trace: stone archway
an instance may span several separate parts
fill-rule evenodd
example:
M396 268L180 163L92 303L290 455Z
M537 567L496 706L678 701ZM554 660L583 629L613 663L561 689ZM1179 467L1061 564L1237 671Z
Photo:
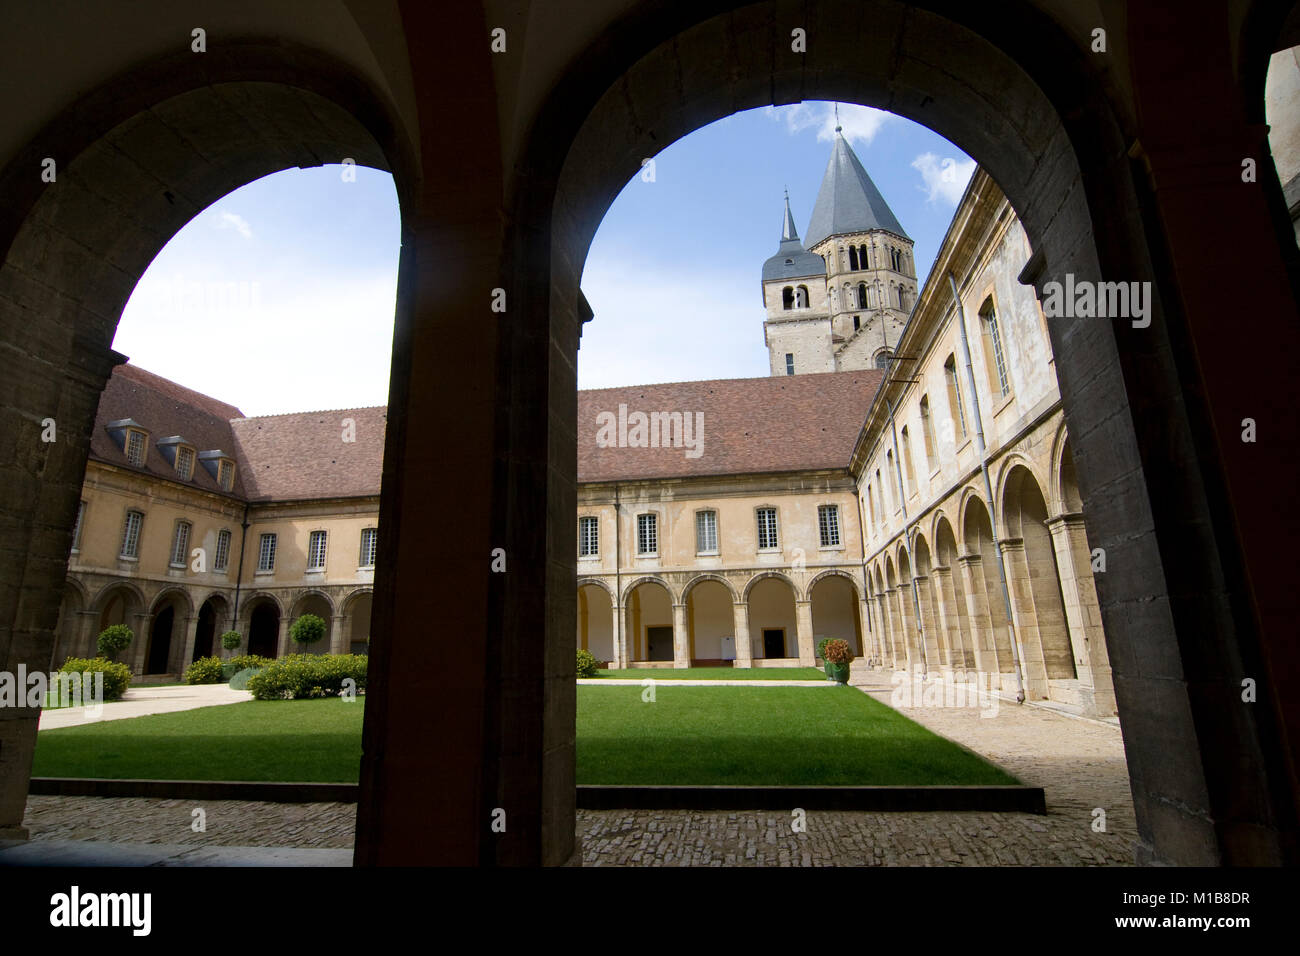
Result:
M273 599L265 597L253 601L247 612L248 627L247 654L270 658L275 658L279 656L281 621L280 609Z
M810 583L809 596L815 642L824 638L845 640L858 658L866 655L859 611L859 599L857 587L849 575L839 572L821 573Z
M200 605L195 631L194 646L190 656L190 662L209 656L222 656L223 650L218 639L222 631L222 626L229 614L229 606L225 598L220 595L212 594Z
M606 667L613 666L617 658L615 649L616 629L613 617L613 602L611 593L604 585L587 582L580 583L578 589L579 647L587 650Z

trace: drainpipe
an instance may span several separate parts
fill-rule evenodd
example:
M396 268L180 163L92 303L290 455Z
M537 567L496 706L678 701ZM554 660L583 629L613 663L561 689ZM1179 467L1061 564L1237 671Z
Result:
M894 448L894 459L900 504L902 508L904 520L904 546L908 559L917 635L921 652L923 675L928 676L928 656L925 644L925 636L919 604L919 594L916 579L916 566L911 544L911 528L906 505L906 494L901 471L901 457L899 450L893 403L886 397Z
M619 486L616 482L614 503L615 511L615 562L616 580L615 603L616 608L619 612L616 616L617 623L615 638L616 663L626 667L628 662L624 658L623 649L623 620L624 614L621 607L622 598L621 581L621 548L620 541L621 519L621 509L619 501Z
M1008 587L1004 556L1001 550L998 538L997 508L988 471L987 455L982 426L982 422L968 342L963 305L957 290L953 274L949 272L948 277L957 312L962 358L966 371L976 433L976 447L989 505L991 529L994 547L998 557L997 563L1010 639L1010 644L1017 684L1017 703L1024 703L1026 697L1019 648L1019 639L1016 631Z
M866 609L867 625L867 633L875 642L873 619L871 613L871 606L868 598L869 590L869 580L865 558L866 545L861 496L857 481L855 479L855 502L859 528L860 551L861 553L860 562L863 578L863 604Z
M249 527L248 516L249 505L246 501L241 528L241 540L235 593L234 608L231 624L231 630L235 628L238 618L240 599L240 592L242 581L242 572L247 531Z

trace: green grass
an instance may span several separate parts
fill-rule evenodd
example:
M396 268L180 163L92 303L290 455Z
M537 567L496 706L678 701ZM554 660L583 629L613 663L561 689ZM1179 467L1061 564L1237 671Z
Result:
M825 681L827 677L824 671L814 667L768 668L701 667L697 668L649 668L603 669L598 671L597 677L642 680L649 678L656 680L704 679L709 680L818 680Z
M642 686L578 686L577 777L579 784L693 784L836 785L1015 784L1016 779L852 688L677 687L656 685L655 703L642 702ZM364 704L328 700L254 701L39 732L33 770L35 776L266 781L357 782Z
M859 691L848 687L826 688L657 687L654 703L642 702L642 687L578 687L577 740L577 782L586 784L779 785L1011 785L1019 781L969 751L934 734Z
M216 780L327 782L357 782L361 749L361 728L364 704L336 699L292 701L254 701L42 731L38 734L33 776Z

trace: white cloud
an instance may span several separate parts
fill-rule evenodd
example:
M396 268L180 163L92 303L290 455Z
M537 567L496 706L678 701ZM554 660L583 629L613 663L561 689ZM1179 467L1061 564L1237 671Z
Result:
M832 142L837 122L834 104L818 102L805 102L780 108L770 107L771 116L783 116L790 134L797 134L809 129L816 129L818 141ZM855 104L838 104L838 123L842 128L843 135L851 144L869 145L883 125L894 118L893 113Z
M923 185L918 188L927 193L928 202L941 200L948 205L954 206L959 202L976 167L975 161L971 159L960 161L950 157L941 158L930 151L916 157L910 165L921 174Z
M214 222L217 229L235 229L244 239L252 239L251 225L241 216L231 212L219 212L214 215Z

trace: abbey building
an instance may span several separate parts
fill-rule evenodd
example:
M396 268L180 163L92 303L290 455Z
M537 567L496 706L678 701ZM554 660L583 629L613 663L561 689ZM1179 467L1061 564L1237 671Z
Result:
M1008 200L981 169L973 176L924 286L918 286L911 240L843 136L837 133L803 240L786 199L777 252L762 265L763 330L770 357L770 376L580 391L578 397L577 644L614 667L783 667L814 664L821 638L846 639L865 665L961 679L981 673L999 689L1093 716L1113 717L1115 705L1093 577L1105 567L1088 543L1045 319L1033 290L1016 280L1032 252ZM320 614L330 626L325 651L363 650L368 637L384 432L382 407L257 417L126 364L115 371L99 405L55 658L92 652L95 635L110 623L129 623L138 637L128 657L137 673L175 674L203 654L221 654L219 634L238 630L248 651L272 655L289 652L288 627L302 613Z

